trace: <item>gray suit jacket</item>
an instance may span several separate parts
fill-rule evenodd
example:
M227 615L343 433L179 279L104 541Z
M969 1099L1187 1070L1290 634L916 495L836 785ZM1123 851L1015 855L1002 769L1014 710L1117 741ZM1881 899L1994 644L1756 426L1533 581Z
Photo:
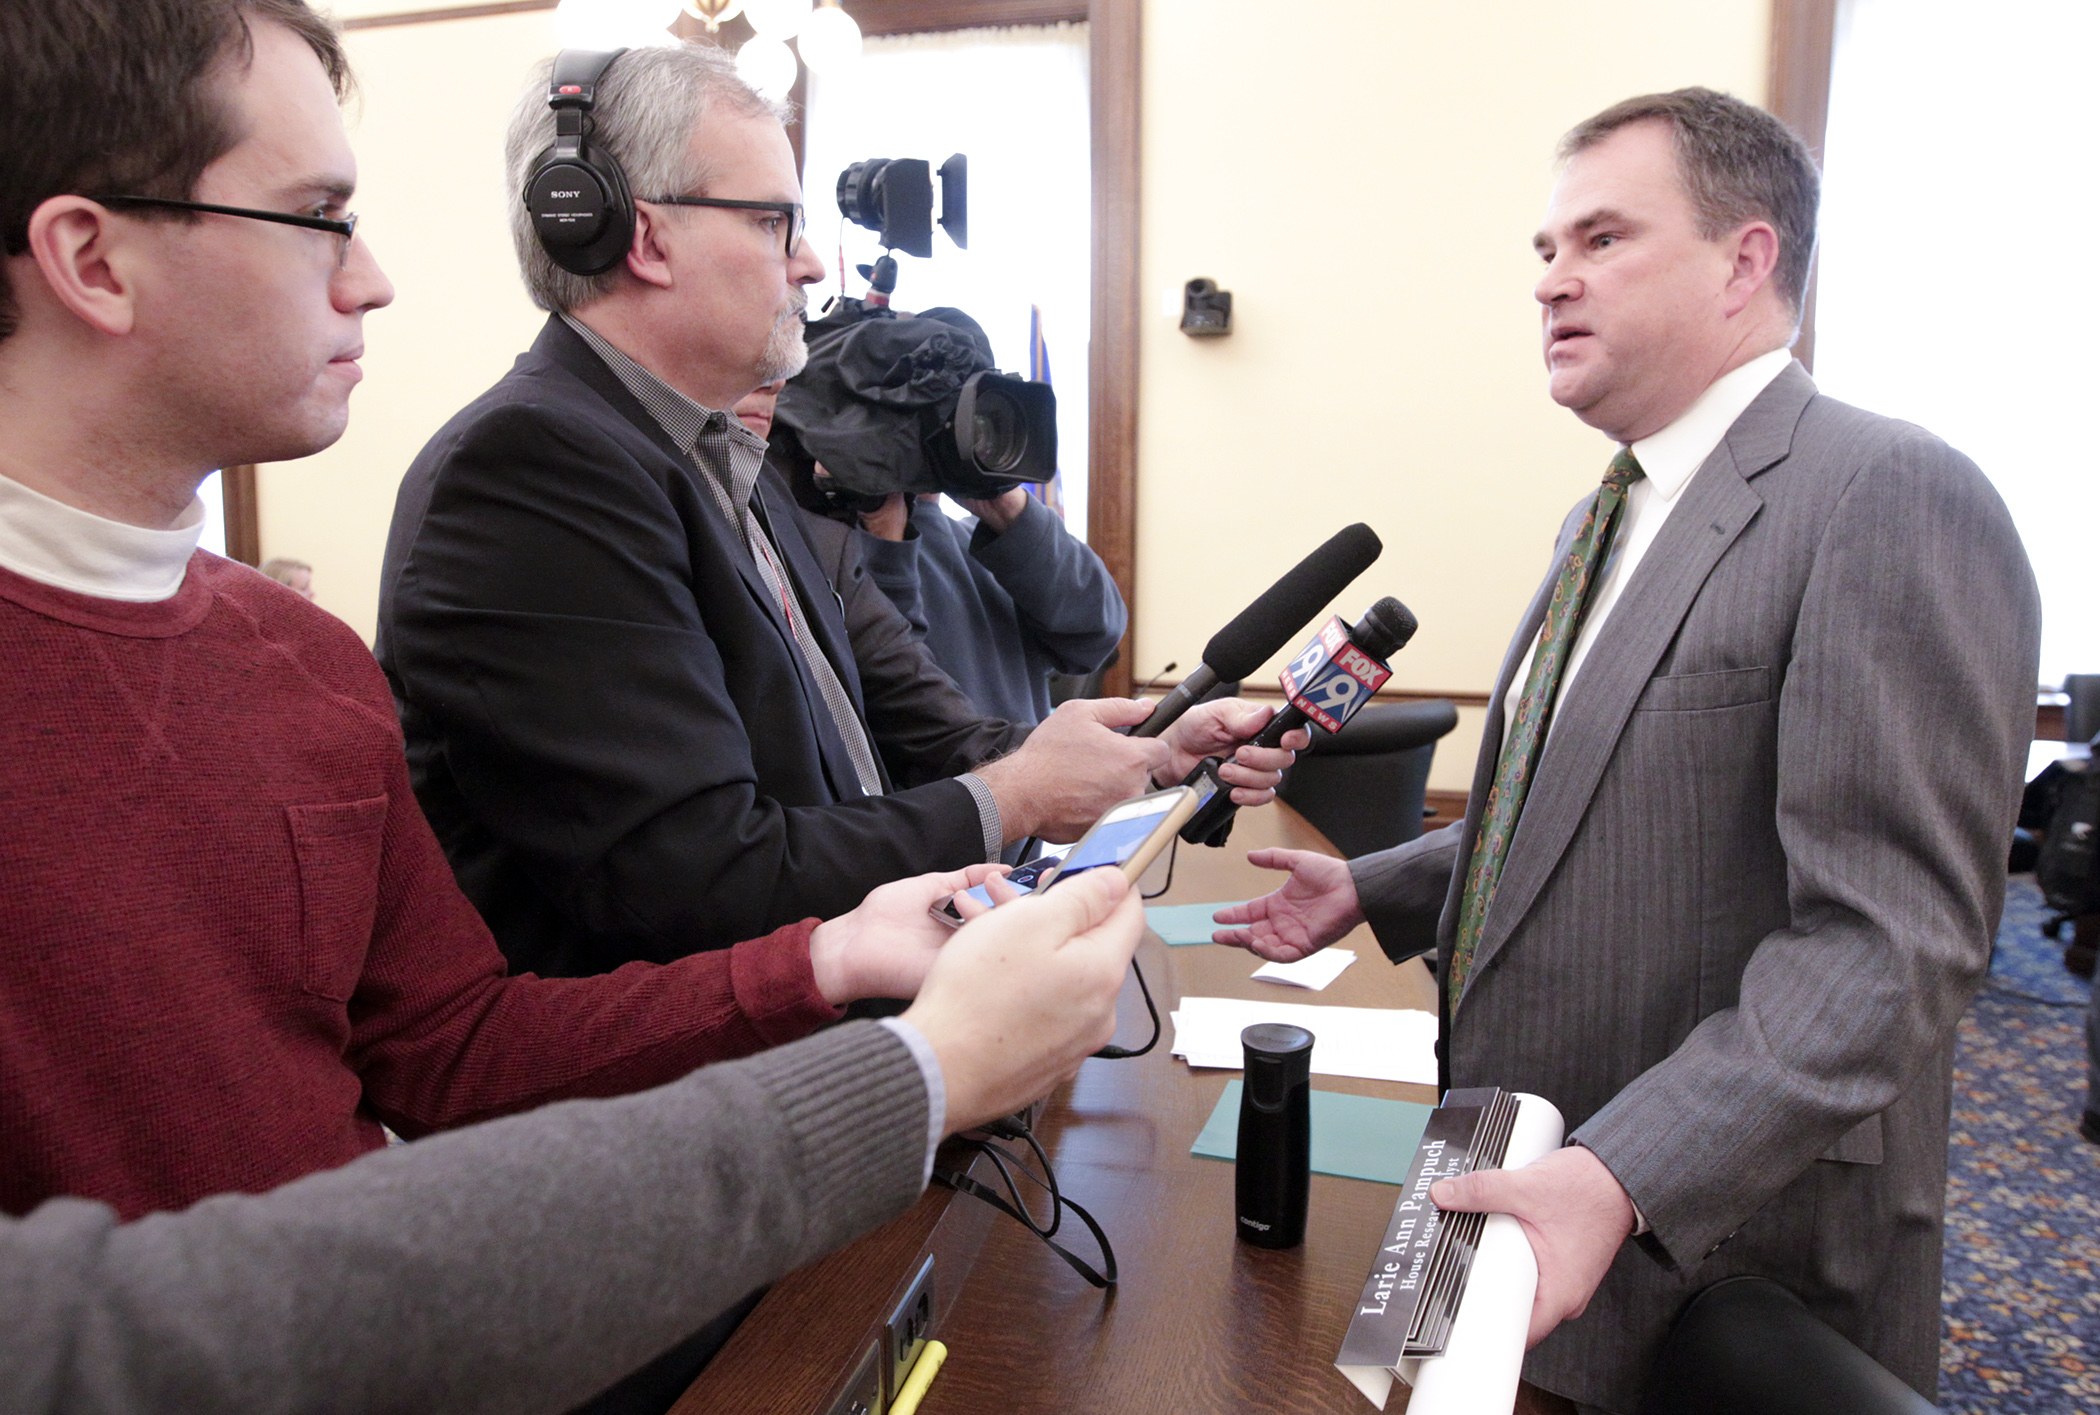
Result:
M1941 1231L1952 1031L1986 964L2003 898L2005 854L2033 719L2039 610L2028 562L2002 503L1973 464L1922 430L1823 398L1797 364L1762 392L1700 468L1606 622L1560 707L1446 1041L1452 1085L1497 1085L1546 1095L1625 1186L1652 1230L1620 1253L1584 1317L1562 1326L1527 1359L1528 1378L1582 1402L1630 1412L1658 1341L1691 1293L1739 1271L1772 1276L1929 1398L1936 1392ZM1351 866L1368 917L1392 955L1451 948L1457 897L1501 742L1503 692L1542 619L1551 579L1533 602L1502 665L1465 822Z

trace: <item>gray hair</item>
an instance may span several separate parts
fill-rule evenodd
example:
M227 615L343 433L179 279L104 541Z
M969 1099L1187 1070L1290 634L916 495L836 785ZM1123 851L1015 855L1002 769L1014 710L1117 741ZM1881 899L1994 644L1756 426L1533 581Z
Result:
M790 110L759 95L738 76L731 55L712 43L688 40L675 45L635 48L619 56L597 85L591 145L618 161L635 197L703 193L715 174L696 168L690 140L704 117L718 107L740 117L771 117L785 124ZM612 292L620 266L596 276L580 276L559 268L541 246L522 198L528 176L554 140L554 115L547 102L553 59L537 64L510 120L505 147L512 239L528 294L540 309L569 312Z
M1780 238L1775 285L1799 323L1815 252L1820 180L1813 155L1802 138L1773 115L1731 96L1696 87L1624 100L1580 124L1563 139L1559 155L1564 161L1604 140L1623 126L1645 121L1662 121L1670 130L1681 176L1699 219L1699 235L1714 241L1751 220L1769 220Z

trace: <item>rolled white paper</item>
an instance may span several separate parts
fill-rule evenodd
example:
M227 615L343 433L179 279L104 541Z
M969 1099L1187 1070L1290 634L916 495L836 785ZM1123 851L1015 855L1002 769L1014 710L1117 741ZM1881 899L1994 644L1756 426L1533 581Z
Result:
M1443 1355L1404 1362L1396 1373L1412 1387L1408 1415L1499 1415L1514 1408L1538 1274L1534 1255L1518 1221L1508 1215L1490 1214L1486 1223ZM1518 1092L1518 1111L1502 1169L1516 1169L1562 1147L1564 1119L1553 1104L1538 1096Z

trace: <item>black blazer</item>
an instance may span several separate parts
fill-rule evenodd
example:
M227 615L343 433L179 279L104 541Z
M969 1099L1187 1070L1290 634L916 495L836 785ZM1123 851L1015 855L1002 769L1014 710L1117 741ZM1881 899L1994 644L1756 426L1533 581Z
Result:
M948 721L874 735L900 791L867 799L783 615L693 464L572 329L551 318L533 347L500 382L449 421L416 458L400 489L384 565L377 652L398 699L416 791L465 888L517 968L573 976L729 944L803 917L846 912L876 884L925 870L956 867L985 857L975 799L952 777L1018 743L1025 730L992 720ZM840 609L787 495L762 476L759 504L817 638L860 711L866 706Z

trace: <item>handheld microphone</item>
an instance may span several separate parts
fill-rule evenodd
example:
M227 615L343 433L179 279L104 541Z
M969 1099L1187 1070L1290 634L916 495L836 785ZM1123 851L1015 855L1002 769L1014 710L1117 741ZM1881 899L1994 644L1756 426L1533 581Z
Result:
M1372 604L1354 628L1338 616L1330 620L1283 670L1281 680L1288 702L1252 741L1257 746L1277 747L1288 732L1311 721L1330 734L1338 732L1392 675L1385 661L1410 641L1419 626L1415 615L1390 595ZM1197 765L1185 785L1206 774L1217 782L1217 792L1184 825L1180 838L1191 843L1222 844L1236 810L1227 784L1216 778L1221 759L1211 758Z
M1156 737L1220 683L1244 679L1271 657L1324 606L1356 579L1382 552L1382 542L1366 523L1357 523L1343 529L1302 560L1216 634L1206 645L1200 667L1169 692L1146 720L1131 731L1133 736Z

